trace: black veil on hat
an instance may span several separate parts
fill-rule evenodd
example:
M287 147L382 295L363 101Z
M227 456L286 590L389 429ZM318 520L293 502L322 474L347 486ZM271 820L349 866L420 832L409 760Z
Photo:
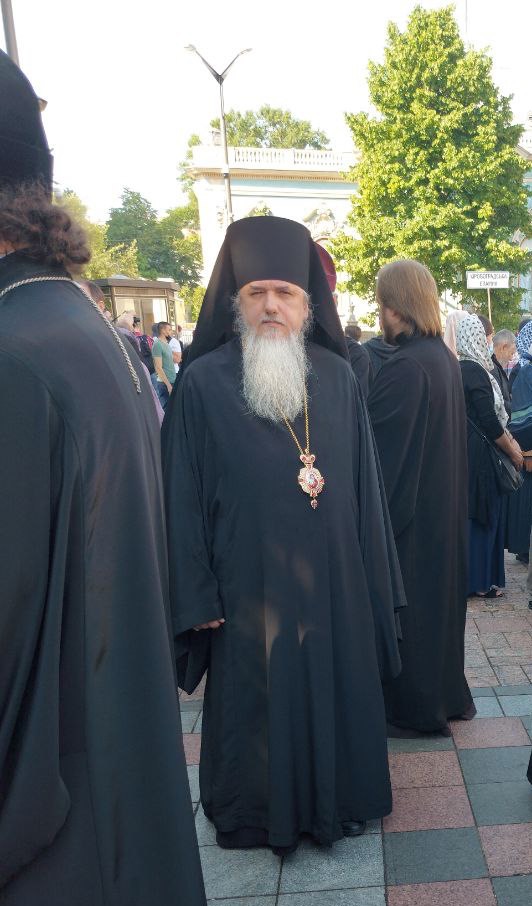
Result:
M52 184L53 159L48 146L42 122L38 98L25 75L6 53L0 50L0 188L32 180L40 180L51 195Z
M329 349L347 359L347 347L337 311L317 249L307 228L292 220L271 216L243 218L231 224L228 228L206 291L192 343L186 360L186 364L220 346L235 336L234 328L233 297L248 282L263 280L284 280L300 287L310 294L313 313L313 325L309 336L310 340Z

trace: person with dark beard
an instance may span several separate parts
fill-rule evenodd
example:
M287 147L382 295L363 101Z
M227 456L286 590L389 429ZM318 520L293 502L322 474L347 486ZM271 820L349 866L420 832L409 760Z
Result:
M401 260L385 265L378 274L376 292L385 341L397 350L377 375L370 394L368 405L382 468L408 605L402 618L403 637L400 646L403 673L385 686L385 698L390 734L398 736L434 732L450 735L448 719L475 713L464 672L464 639L467 599L467 470L466 415L459 364L442 340L438 293L431 272L417 261Z
M158 425L146 376L102 310L71 278L90 258L84 236L65 209L52 203L52 162L42 125L37 97L21 71L0 50L0 544L2 555L0 584L0 903L12 906L204 906L205 898L185 764L168 619L168 583Z
M192 345L163 424L163 460L166 495L172 610L179 684L190 693L207 672L200 768L201 800L206 816L214 822L220 847L268 846L281 855L296 848L303 833L324 844L363 832L366 819L386 815L391 809L381 677L390 680L400 671L394 610L405 602L373 439L361 393L349 366L341 326L312 237L304 226L278 217L253 217L237 221L229 227L202 305Z

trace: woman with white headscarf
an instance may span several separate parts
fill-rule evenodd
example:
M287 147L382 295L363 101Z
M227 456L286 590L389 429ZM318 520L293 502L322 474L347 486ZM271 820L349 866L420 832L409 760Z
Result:
M495 480L495 475L488 451L479 431L510 457L516 468L522 468L523 458L519 446L506 429L508 418L501 390L492 373L494 367L489 351L485 331L479 318L468 314L458 322L456 333L456 347L461 369L468 421L469 515L469 594L492 598L502 596L500 588L505 586L504 561L504 532L502 499Z

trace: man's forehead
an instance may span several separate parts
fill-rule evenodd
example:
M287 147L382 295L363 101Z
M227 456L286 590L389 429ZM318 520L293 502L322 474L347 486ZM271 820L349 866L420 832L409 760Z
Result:
M256 280L248 283L243 286L242 289L247 290L276 290L289 289L295 291L304 291L298 285L282 280Z

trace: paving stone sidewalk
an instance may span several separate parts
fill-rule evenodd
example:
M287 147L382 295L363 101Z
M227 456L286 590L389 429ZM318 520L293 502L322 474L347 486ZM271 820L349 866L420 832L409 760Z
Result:
M394 798L394 812L382 822L373 822L363 837L343 840L326 850L305 841L295 854L282 860L267 850L223 851L216 846L214 832L199 806L198 768L201 739L203 688L191 696L181 695L183 734L208 901L213 906L530 906L532 902L532 787L525 778L532 738L532 611L527 610L526 569L509 556L507 560L507 586L505 598L487 601L476 599L469 601L466 637L466 669L478 712L473 722L455 722L451 739L389 740L389 756Z

